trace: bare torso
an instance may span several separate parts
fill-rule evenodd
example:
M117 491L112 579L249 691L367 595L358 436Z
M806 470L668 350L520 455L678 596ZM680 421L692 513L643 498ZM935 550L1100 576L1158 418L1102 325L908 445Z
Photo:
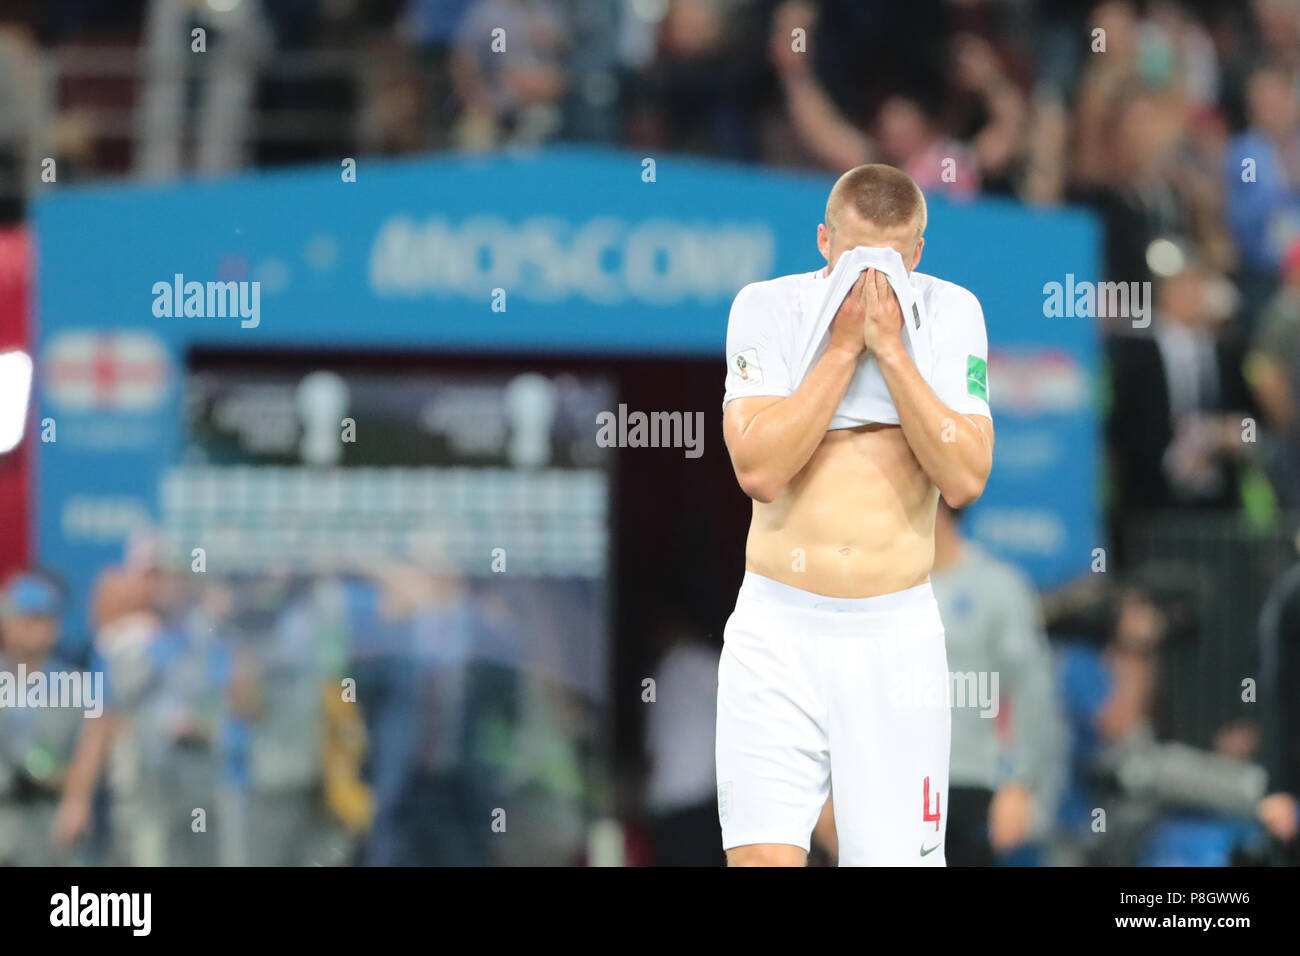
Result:
M868 597L902 590L928 581L934 555L934 523L938 493L914 455L899 426L876 424L829 431L803 468L771 503L755 502L746 548L746 567L750 571L803 590L834 597Z

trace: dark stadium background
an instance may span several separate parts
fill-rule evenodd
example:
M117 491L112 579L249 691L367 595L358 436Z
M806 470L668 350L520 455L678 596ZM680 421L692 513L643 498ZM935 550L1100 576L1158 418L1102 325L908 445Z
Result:
M510 320L543 323L536 348L512 348L501 332L431 349L412 301L433 324L469 304L460 289L391 299L308 332L317 316L294 314L293 343L263 344L232 329L184 333L164 406L185 396L195 370L280 376L286 383L318 370L432 384L475 380L486 420L500 416L509 382L573 377L618 407L703 413L703 456L684 467L681 449L610 448L578 463L609 477L601 534L577 533L559 552L597 546L600 568L550 573L544 562L500 580L441 555L394 555L392 566L245 568L189 576L189 546L112 503L128 498L184 524L205 519L178 461L123 464L85 439L125 436L132 419L98 393L75 411L53 370L93 339L113 360L147 365L175 358L116 337L120 331L173 335L124 296L95 296L129 267L168 279L172 236L179 249L205 242L231 276L253 275L243 239L195 236L157 212L221 195L277 216L278 189L294 210L328 209L342 156L358 160L359 184L381 183L380 202L453 221L478 211L454 191L498 174L501 195L522 195L545 211L547 184L509 179L533 159L566 179L556 194L600 197L620 166L638 187L643 157L656 158L661 192L614 210L632 222L706 199L705 227L730 220L803 222L771 259L794 270L816 267L812 241L821 198L837 173L862 161L888 162L909 170L933 200L932 233L966 237L964 249L927 248L933 268L955 261L982 285L1002 480L1015 473L1027 513L1075 530L1037 562L1011 500L971 509L965 529L1034 580L1058 674L1054 703L1068 717L1071 739L1056 754L1070 791L1044 834L1000 856L1000 863L1189 865L1295 862L1300 710L1300 0L4 0L0 2L0 359L34 362L34 384L0 393L0 436L6 423L26 425L20 442L0 450L0 575L6 616L34 593L11 588L25 573L59 591L59 661L123 674L141 663L128 654L105 665L116 624L156 614L149 636L187 665L156 664L154 690L121 711L162 756L133 789L104 767L92 814L57 860L89 865L111 863L719 863L712 789L700 753L706 703L651 711L642 683L673 665L705 686L742 573L749 505L734 482L722 443L720 332L733 288L691 312L656 303L613 308L593 347L564 332L594 315L512 299ZM1054 244L1029 229L1057 230L1060 249L1094 230L1098 281L1151 282L1160 297L1152 330L1117 318L1013 317L987 309L1010 288L1039 290ZM0 749L0 862L48 862L55 844L41 839L15 851L13 833L46 834L66 794L59 776L30 773ZM1259 438L1233 442L1233 428L1187 433L1161 382L1178 369L1155 334L1177 325L1215 356L1220 379L1186 419L1251 420ZM1138 661L1150 687L1112 748L1098 747L1100 713L1115 702L1117 663ZM656 803L655 746L691 756L691 800ZM599 686L568 685L527 654L587 654L604 668ZM485 51L486 30L500 20L512 33L519 71L508 76ZM1068 468L1032 466L1032 439L1056 436L1075 454ZM466 497L528 468L501 465L458 473ZM357 676L360 708L320 703L312 691ZM181 731L154 733L153 707L190 708ZM510 833L492 844L489 814L510 795ZM1116 823L1108 839L1088 831L1087 810L1105 806ZM980 258L1027 254L1025 267L980 273ZM1154 782L1136 783L1107 759L1158 768ZM211 835L188 830L188 812L204 805L217 823ZM200 449L166 422L150 444ZM356 453L400 459L393 434ZM60 418L60 444L43 444L41 417ZM629 347L616 333L625 322L655 346ZM655 743L649 716L681 715ZM1105 547L1105 574L1087 572L1093 548ZM1241 159L1259 160L1257 181L1241 178ZM208 47L191 56L192 29L202 28ZM1172 452L1187 452L1191 474L1175 471ZM805 52L791 47L790 29L806 29ZM120 488L121 475L147 475L140 487ZM1242 700L1242 679L1257 682L1257 698Z

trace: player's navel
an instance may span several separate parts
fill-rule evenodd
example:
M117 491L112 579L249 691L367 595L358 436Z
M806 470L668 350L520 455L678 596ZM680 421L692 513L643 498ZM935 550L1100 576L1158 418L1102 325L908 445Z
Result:
M847 556L851 553L852 549L849 547L842 547L837 549L839 554Z

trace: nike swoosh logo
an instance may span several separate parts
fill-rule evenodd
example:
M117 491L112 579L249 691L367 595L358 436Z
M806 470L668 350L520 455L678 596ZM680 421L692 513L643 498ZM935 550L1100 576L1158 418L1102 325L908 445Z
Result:
M920 856L924 857L925 856L937 849L942 845L942 841L934 846L929 848L925 848L923 844L920 850Z

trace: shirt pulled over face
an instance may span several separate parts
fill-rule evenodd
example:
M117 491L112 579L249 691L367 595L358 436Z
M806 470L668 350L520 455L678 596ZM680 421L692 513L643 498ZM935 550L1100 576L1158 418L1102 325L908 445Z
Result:
M727 365L723 405L738 398L761 396L786 397L793 393L829 345L830 335L826 312L828 284L835 280L818 270L753 283L742 288L733 302L728 323L726 347ZM914 271L907 278L916 313L903 302L904 323L919 321L928 328L919 371L942 402L957 413L990 417L987 366L987 337L982 309L975 295L960 285ZM874 423L899 424L899 415L875 358L866 351L828 428L834 430ZM905 336L910 356L918 357L911 341ZM839 303L830 306L832 317Z

